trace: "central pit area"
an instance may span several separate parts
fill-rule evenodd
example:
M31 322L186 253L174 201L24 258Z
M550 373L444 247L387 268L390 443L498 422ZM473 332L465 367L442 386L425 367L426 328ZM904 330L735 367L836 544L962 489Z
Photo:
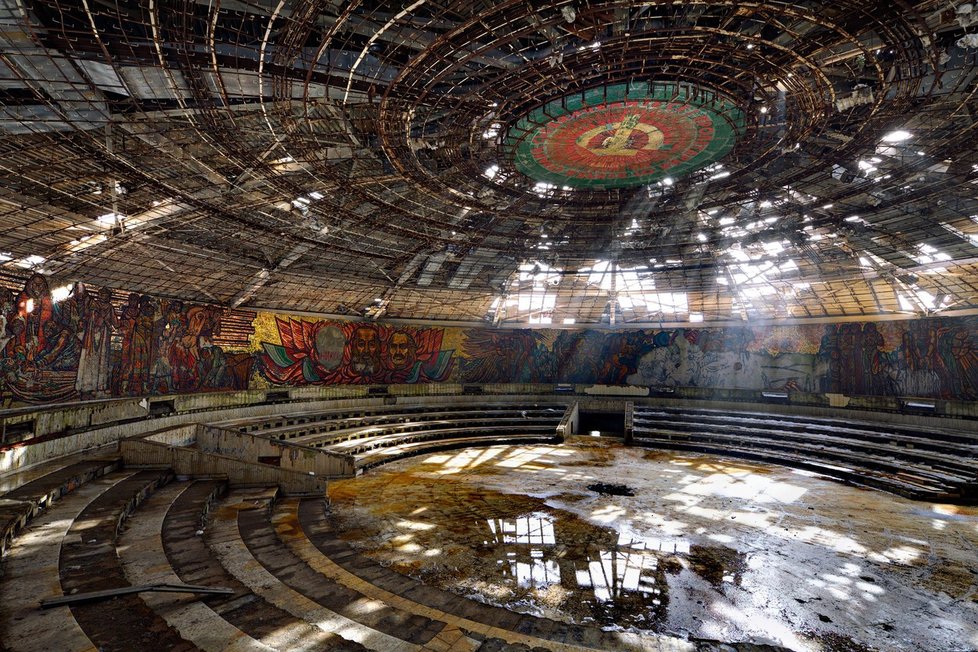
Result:
M795 650L972 650L978 645L978 509L912 502L889 494L847 486L802 472L701 456L628 448L613 440L580 438L558 446L503 446L443 453L396 462L361 477L332 483L330 517L343 538L364 554L402 573L475 600L557 620L639 632L654 632L721 641L767 643ZM591 490L594 485L626 485L635 496Z

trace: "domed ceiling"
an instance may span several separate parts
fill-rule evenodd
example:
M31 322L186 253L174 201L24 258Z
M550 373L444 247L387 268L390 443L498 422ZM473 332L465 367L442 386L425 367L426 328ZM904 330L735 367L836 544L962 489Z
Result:
M775 2L455 1L371 2L244 0L129 2L0 0L0 282L17 288L31 272L226 306L365 316L511 324L626 324L949 313L978 308L977 98L978 13L970 2Z

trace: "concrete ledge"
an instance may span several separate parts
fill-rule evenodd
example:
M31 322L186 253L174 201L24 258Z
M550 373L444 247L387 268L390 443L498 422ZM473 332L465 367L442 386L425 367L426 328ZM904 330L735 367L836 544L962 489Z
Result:
M313 475L263 464L247 462L231 457L193 449L173 446L138 438L130 438L120 442L120 452L127 467L163 467L172 469L176 474L197 477L226 477L232 487L263 486L277 485L285 494L295 495L325 494L326 481Z
M577 434L579 429L579 424L580 402L574 402L566 411L556 429L557 436L562 439Z
M248 462L271 464L285 470L290 470L325 478L353 477L355 473L354 457L288 442L207 425L197 425L197 449L207 452L233 457Z

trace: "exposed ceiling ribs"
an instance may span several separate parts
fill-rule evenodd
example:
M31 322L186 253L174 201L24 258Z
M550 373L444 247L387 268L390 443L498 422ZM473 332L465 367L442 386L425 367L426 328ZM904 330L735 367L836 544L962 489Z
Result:
M622 0L364 1L167 0L152 2L0 0L0 264L6 284L35 273L229 306L492 323L604 323L936 313L978 307L978 178L976 53L952 2L626 2ZM730 152L709 165L633 187L567 186L533 178L515 160L516 126L540 108L657 84L726 101L743 119Z

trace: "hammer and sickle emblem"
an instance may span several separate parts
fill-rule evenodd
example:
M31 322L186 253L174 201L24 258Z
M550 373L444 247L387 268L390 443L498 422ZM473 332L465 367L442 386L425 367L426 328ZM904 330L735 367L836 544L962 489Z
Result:
M596 127L580 135L576 140L577 145L598 156L634 156L639 152L645 150L657 150L663 145L664 137L661 131L654 126L640 122L640 116L635 113L626 117L619 122Z

